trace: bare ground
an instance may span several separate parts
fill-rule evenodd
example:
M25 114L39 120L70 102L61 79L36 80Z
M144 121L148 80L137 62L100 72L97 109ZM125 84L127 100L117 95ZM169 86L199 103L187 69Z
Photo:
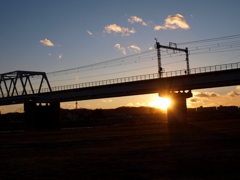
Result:
M72 129L47 132L34 132L0 133L0 179L128 179L216 179L240 179L240 120L222 120L220 121L193 122L183 126L172 126L165 123L154 122L150 123L134 124L106 127L76 129Z

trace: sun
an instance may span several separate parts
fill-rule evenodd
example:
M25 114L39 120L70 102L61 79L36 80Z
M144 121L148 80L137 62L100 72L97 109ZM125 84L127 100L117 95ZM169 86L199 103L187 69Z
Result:
M167 110L167 109L170 105L171 104L171 100L169 98L165 97L164 98L162 97L158 97L154 100L153 105L153 106L160 109Z

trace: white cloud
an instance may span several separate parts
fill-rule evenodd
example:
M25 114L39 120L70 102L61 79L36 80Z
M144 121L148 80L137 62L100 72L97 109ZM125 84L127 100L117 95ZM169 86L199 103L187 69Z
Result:
M46 39L42 40L39 41L43 44L43 45L53 47L54 45L50 40Z
M189 107L196 107L203 106L207 107L212 106L221 106L219 105L227 106L231 106L233 105L240 106L240 92L235 91L233 90L224 95L221 95L215 92L197 92L193 91L193 96L192 98L188 98L187 100Z
M51 53L49 53L48 56L51 56Z
M90 35L93 35L93 33L89 31L86 32Z
M116 48L121 51L124 55L126 55L126 51L124 47L120 47L122 46L120 44L116 44L115 47Z
M212 92L197 92L199 93L194 93L194 97L203 98L214 98L220 96L219 94Z
M173 15L169 15L165 20L165 21L164 25L160 26L161 25L156 25L154 28L155 31L159 30L164 29L162 30L173 29L178 29L176 28L185 29L189 29L190 27L185 20L185 18L180 14L177 14Z
M130 34L134 34L136 32L134 28L130 29L123 27L121 27L115 24L110 24L112 25L105 26L105 30L102 32L106 33L110 33L108 34L115 33L113 34L120 33L121 33L123 37L124 36L129 36Z
M63 57L62 54L59 54L58 57L58 59L61 59Z
M135 52L139 53L141 50L138 46L134 45L132 45L127 48L131 51L133 50Z
M129 22L133 24L136 23L140 23L144 26L147 26L147 23L145 22L140 18L136 16L132 16L128 19L128 23Z
M227 96L232 97L239 96L240 94L240 93L239 93L235 91L230 91L232 92L227 93Z

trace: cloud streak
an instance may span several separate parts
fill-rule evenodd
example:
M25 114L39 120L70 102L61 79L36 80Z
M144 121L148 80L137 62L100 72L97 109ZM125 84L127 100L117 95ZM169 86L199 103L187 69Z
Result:
M50 40L46 39L42 40L40 40L40 43L44 44L42 45L53 47L54 45Z
M133 45L132 45L127 48L131 51L135 51L134 52L138 53L142 50L138 47L139 46Z
M240 95L240 93L239 93L235 91L232 91L228 93L227 96L230 97L235 97Z
M176 14L174 15L170 15L165 19L165 23L161 26L162 25L156 25L154 28L155 31L161 30L176 29L180 28L181 29L185 29L185 30L190 28L190 27L185 20L185 18L180 14Z
M198 99L194 98L192 98L191 97L190 102L194 103L198 102Z
M206 92L202 93L204 92L200 92L196 94L194 94L194 97L205 98L214 98L219 96L219 94L212 92Z
M115 34L120 33L122 37L123 36L129 36L130 34L134 34L136 32L134 28L131 29L119 26L115 24L110 24L112 25L105 26L104 30L105 29L103 32L106 33L110 34L113 33Z
M120 44L116 44L115 47L116 48L120 51L122 52L122 54L126 55L126 50L123 46L122 48Z
M132 16L128 19L128 23L129 22L132 24L136 23L140 23L144 26L147 26L147 23L145 22L140 18L136 16Z
M58 57L58 59L62 59L63 55L62 57L62 54L59 54Z
M90 35L93 35L93 33L89 31L86 32Z
M234 105L234 104L239 106L239 104L240 92L233 90L224 95L221 95L215 92L193 92L193 97L188 99L188 102L191 107L204 106L213 106L228 105L226 106ZM238 85L236 89L239 89L240 85L239 87Z

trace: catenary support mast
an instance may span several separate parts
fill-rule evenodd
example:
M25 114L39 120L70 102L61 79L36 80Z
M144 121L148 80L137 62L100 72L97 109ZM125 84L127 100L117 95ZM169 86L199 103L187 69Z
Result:
M189 59L189 55L188 48L183 49L179 48L177 48L177 44L175 43L169 43L169 45L174 45L175 47L161 45L157 40L157 38L155 38L156 42L155 47L157 51L158 67L158 71L160 79L162 76L162 69L163 71L161 61L161 55L160 48L169 49L174 51L178 51L185 52L186 54L186 66L187 64L186 74L190 74Z

